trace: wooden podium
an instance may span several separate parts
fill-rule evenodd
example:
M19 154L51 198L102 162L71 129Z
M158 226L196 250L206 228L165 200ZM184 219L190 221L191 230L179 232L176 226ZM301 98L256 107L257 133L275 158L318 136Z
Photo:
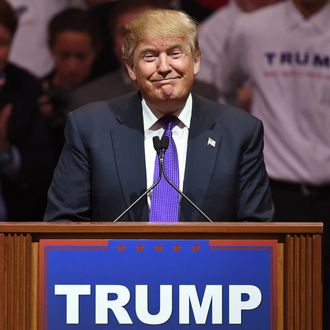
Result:
M208 223L197 223L189 222L174 224L142 223L113 223L109 222L81 223L60 222L56 223L27 223L23 222L11 223L0 223L0 330L38 330L38 283L39 243L40 239L70 239L74 238L85 239L97 238L114 239L130 238L141 239L258 239L272 239L278 242L277 278L278 282L277 330L322 330L322 241L323 225L319 223L236 223L230 222Z

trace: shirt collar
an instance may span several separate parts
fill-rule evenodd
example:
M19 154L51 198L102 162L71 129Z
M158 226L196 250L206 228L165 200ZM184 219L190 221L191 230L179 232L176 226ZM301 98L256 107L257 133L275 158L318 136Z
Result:
M323 33L329 29L330 6L329 2L325 5L316 13L307 19L303 16L293 3L292 1L286 1L287 9L286 11L288 28L294 29L302 24L306 24L307 22L318 30L318 32Z
M143 117L144 131L146 131L152 129L157 129L159 128L158 124L158 120L157 118L150 109L144 99L142 99L142 111ZM190 128L190 125L192 113L192 97L190 93L189 95L185 105L178 118L180 121L179 126L183 128L184 127Z

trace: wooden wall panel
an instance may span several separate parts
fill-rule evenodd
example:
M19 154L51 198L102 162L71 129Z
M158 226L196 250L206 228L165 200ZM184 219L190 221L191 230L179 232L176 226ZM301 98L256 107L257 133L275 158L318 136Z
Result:
M0 327L4 330L30 330L31 320L31 250L31 235L27 234L22 235L18 234L8 234L3 237L2 247L3 251L3 281L4 285L3 290L3 296L4 312L0 320Z
M323 302L322 295L323 289L322 285L323 281L322 264L322 240L321 235L315 235L311 238L312 242L312 257L310 261L313 269L310 284L313 289L312 296L313 305L311 308L313 311L312 315L314 316L313 321L312 329L322 329L322 316ZM318 269L320 271L314 271Z
M5 278L5 235L0 233L0 329L4 329L5 319L5 310L6 300L5 289L6 285Z
M277 330L284 330L284 244L285 243L281 242L278 245L278 262L277 269L278 273L277 294L278 307L277 310Z
M321 262L322 258L321 253L321 235L287 235L286 240L285 267L285 285L284 289L285 295L285 311L284 315L285 321L285 330L311 330L322 329L322 301ZM312 271L314 269L319 271Z
M32 293L31 322L31 330L38 330L38 308L39 298L38 294L39 272L39 243L35 242L32 245Z

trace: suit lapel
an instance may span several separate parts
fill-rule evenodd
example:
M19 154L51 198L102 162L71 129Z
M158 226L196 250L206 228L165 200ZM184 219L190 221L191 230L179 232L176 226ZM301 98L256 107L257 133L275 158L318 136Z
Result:
M189 134L187 155L184 182L184 191L193 202L203 210L203 205L207 196L208 190L213 174L218 153L221 143L221 133L215 129L215 113L205 105L201 99L197 97L193 97L193 104L191 124ZM180 218L184 221L199 220L204 221L203 217L186 201L182 199L181 212Z
M120 109L117 109L115 104L113 111L117 113L117 118L119 125L112 129L110 133L112 138L116 163L123 196L127 207L133 203L146 189L146 176L145 163L144 140L144 134L142 114L141 103L138 93L134 93L129 99L128 97L126 104L120 103ZM132 221L148 221L148 210L147 199L143 198L129 213L129 219ZM121 220L128 219L125 216Z

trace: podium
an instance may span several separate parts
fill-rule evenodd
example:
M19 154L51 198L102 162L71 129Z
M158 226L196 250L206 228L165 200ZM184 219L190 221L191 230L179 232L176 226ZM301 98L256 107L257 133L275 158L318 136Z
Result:
M39 330L39 270L39 258L40 240L73 239L192 239L219 240L276 240L277 244L276 291L277 300L276 313L277 325L275 330L309 330L322 329L322 241L323 225L319 223L261 223L245 222L241 223L231 222L205 223L187 222L174 224L168 223L127 223L98 222L92 223L75 223L69 222L41 223L9 222L0 224L0 329L7 330L17 329L22 330Z

